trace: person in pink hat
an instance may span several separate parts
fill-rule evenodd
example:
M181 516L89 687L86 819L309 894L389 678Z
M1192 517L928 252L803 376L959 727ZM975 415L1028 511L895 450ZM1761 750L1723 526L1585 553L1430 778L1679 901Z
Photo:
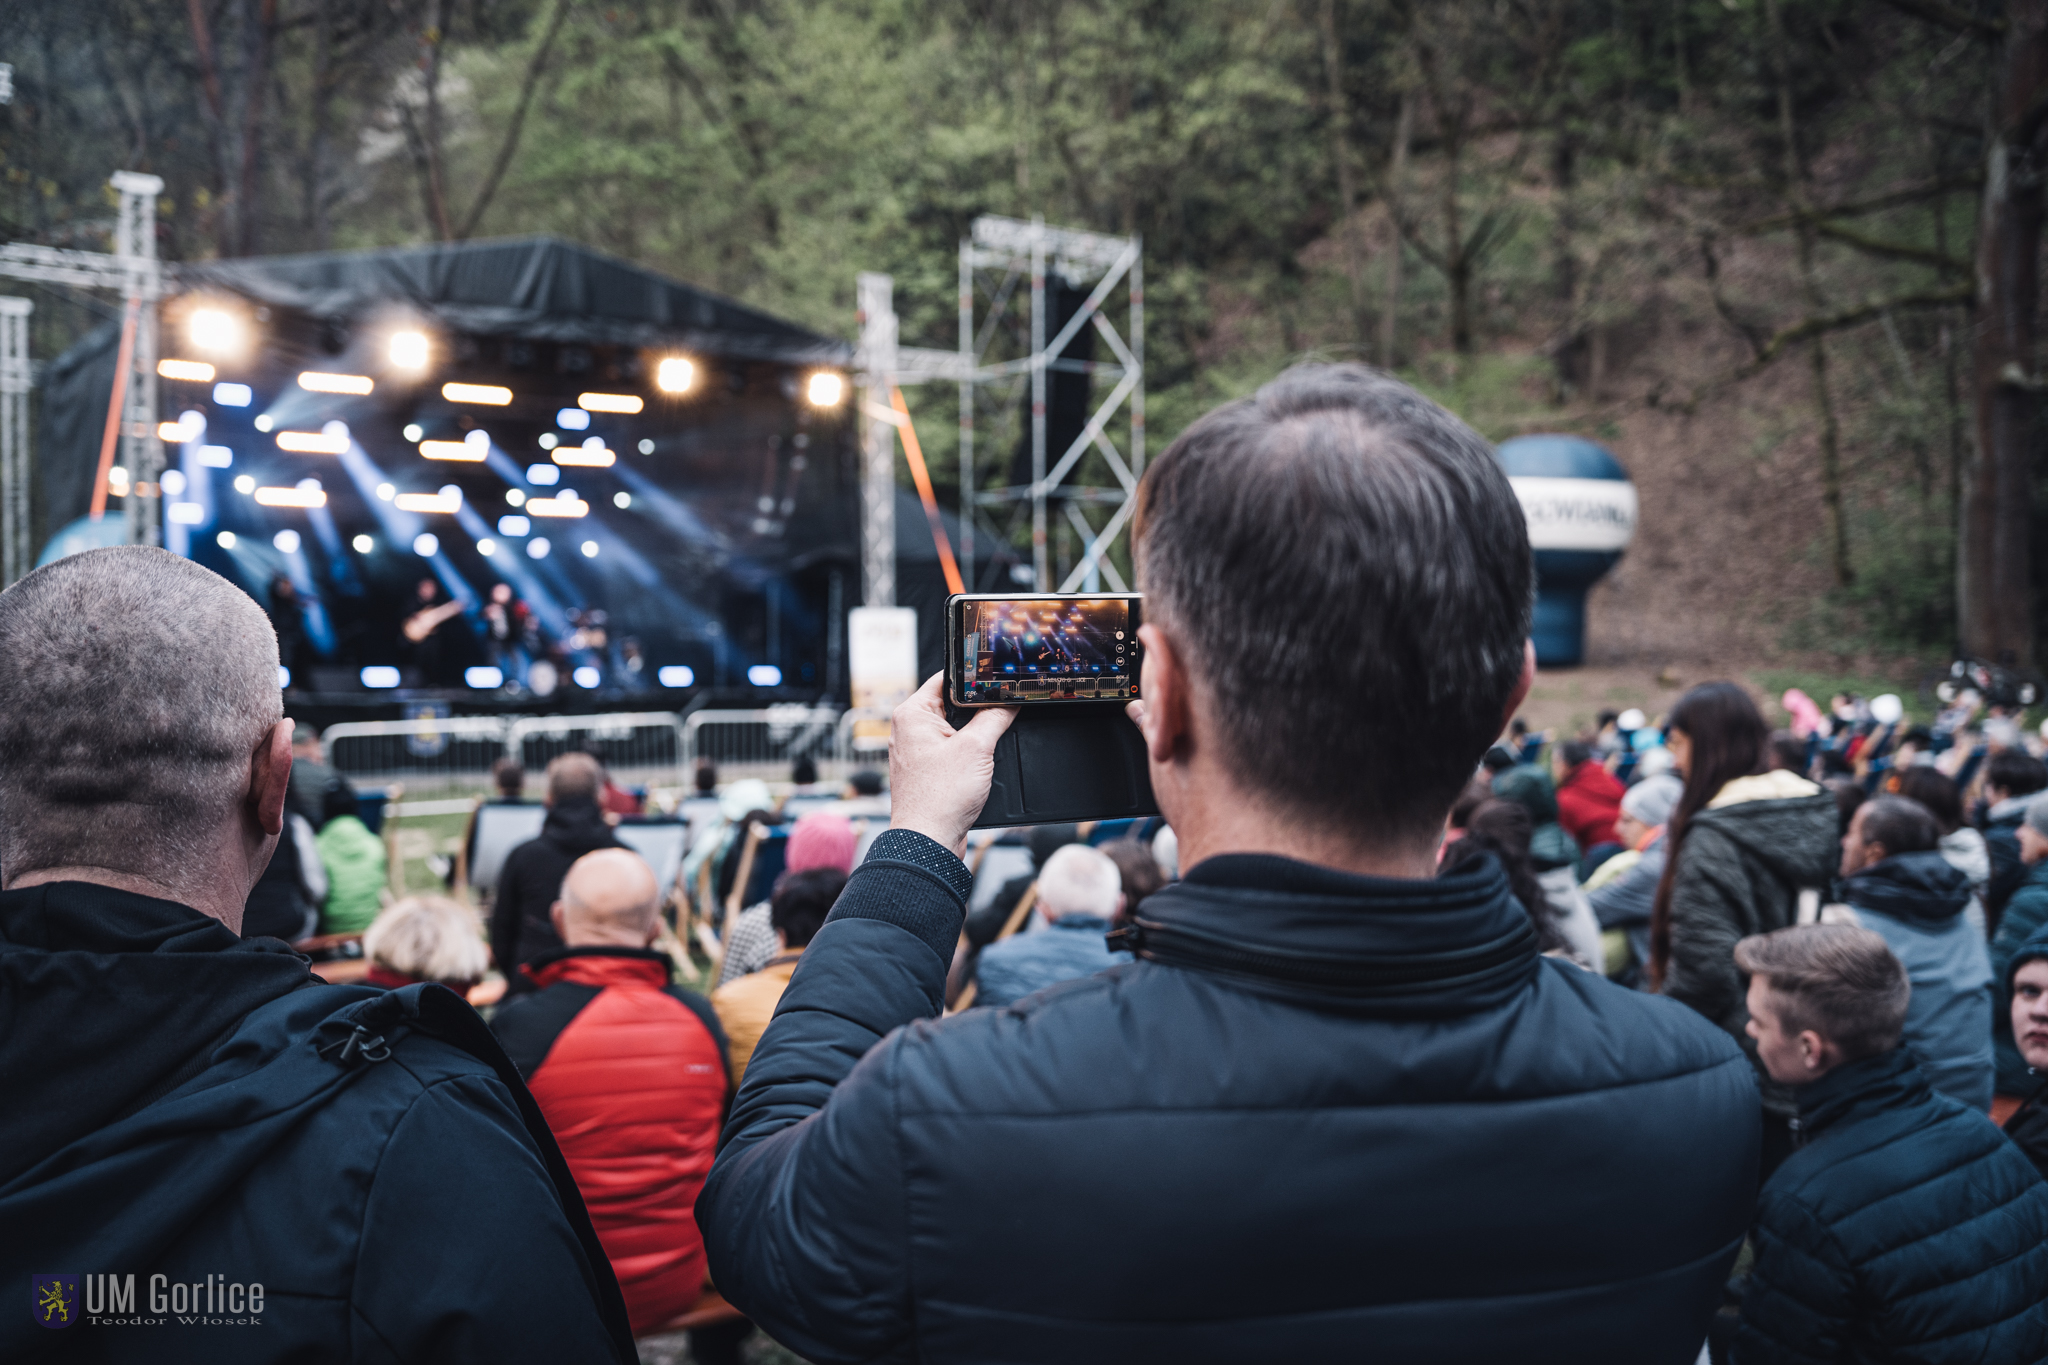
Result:
M792 828L786 846L785 877L818 868L836 869L843 876L851 873L858 840L857 832L846 816L818 810L801 817ZM715 988L764 969L782 950L771 922L771 901L765 900L744 910L730 926Z

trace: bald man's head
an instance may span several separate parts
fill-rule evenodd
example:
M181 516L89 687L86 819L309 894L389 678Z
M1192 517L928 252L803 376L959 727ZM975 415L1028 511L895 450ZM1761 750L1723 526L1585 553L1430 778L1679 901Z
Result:
M659 930L659 889L653 872L641 856L625 848L595 850L574 862L550 915L567 946L645 946L653 941Z

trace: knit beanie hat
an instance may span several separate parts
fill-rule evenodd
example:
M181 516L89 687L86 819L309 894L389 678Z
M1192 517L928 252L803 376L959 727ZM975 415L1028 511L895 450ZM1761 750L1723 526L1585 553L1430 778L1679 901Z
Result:
M832 868L844 873L851 873L857 842L856 832L846 817L825 811L817 811L802 816L793 827L786 846L786 870L793 873L819 868Z
M1652 828L1667 824L1684 789L1683 781L1669 774L1662 774L1641 780L1626 791L1620 802L1622 812L1644 825Z

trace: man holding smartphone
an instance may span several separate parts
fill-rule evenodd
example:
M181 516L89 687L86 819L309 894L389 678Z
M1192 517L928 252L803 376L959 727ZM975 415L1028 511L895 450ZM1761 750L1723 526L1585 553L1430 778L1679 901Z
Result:
M998 1008L940 1020L945 975L971 879L957 855L989 792L994 746L1015 712L986 709L955 731L935 677L895 714L892 820L807 952L749 1068L698 1210L717 1285L775 1337L812 1361L1449 1360L1490 1358L1690 1364L1753 1210L1759 1131L1756 1085L1734 1042L1688 1011L1539 956L1529 918L1490 861L1435 880L1435 855L1450 805L1531 685L1531 559L1523 513L1490 448L1456 418L1394 379L1359 366L1303 366L1197 422L1146 471L1133 532L1144 606L1138 724L1159 806L1177 833L1185 880L1149 898L1125 943L1139 960Z

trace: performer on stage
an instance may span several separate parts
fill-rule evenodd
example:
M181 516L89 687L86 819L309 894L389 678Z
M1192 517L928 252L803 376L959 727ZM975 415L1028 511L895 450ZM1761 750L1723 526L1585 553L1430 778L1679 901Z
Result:
M461 612L463 604L447 597L436 578L428 575L420 580L402 629L405 640L410 644L414 663L419 672L421 685L430 687L447 685L448 652L442 632L450 620Z

